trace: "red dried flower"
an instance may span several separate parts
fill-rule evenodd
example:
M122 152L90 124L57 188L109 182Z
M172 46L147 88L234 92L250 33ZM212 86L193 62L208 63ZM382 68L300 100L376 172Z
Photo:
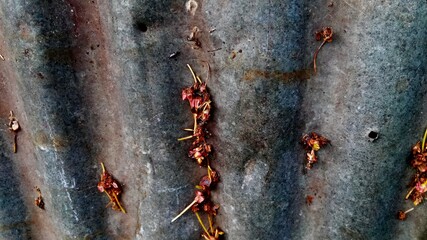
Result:
M317 66L316 64L317 56L320 50L326 42L330 43L333 39L333 29L330 27L326 27L321 30L317 32L316 31L315 37L317 41L319 41L323 40L322 44L321 44L315 52L314 55L313 59L314 73L318 72L317 71Z
M330 141L324 137L314 132L313 131L310 135L305 133L301 139L301 143L306 150L308 151L306 155L306 167L307 169L311 169L314 163L316 163L318 159L315 152L319 150L324 146L331 142Z
M107 207L110 203L112 205L112 209L121 211L126 214L125 210L120 203L119 199L119 195L122 193L122 189L120 184L112 175L107 172L103 163L101 163L102 168L103 172L102 171L100 182L99 181L97 187L100 192L105 192L108 197L109 197L110 201Z

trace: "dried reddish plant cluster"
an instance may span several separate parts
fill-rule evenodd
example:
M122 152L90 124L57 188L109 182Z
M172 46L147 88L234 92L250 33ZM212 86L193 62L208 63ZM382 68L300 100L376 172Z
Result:
M427 148L425 144L427 136L427 130L426 130L423 137L422 142L418 141L412 148L411 155L411 160L410 164L416 171L410 184L410 189L405 198L406 199L410 198L415 206L419 205L423 201L425 197L425 193L427 192ZM404 212L399 210L397 218L400 220L405 220L407 213L413 210L412 208Z
M301 143L306 151L307 151L306 156L306 169L310 169L312 168L314 163L316 163L318 159L316 155L316 152L329 143L330 143L330 141L324 137L314 132L310 133L312 134L304 134L302 138L301 139Z
M315 52L314 54L313 61L314 73L318 72L317 71L317 66L316 64L317 56L320 50L323 46L324 44L328 42L329 43L333 41L333 29L330 27L324 27L323 29L317 32L316 31L315 38L316 36L316 41L322 41L322 43Z
M101 175L101 178L97 186L97 187L100 192L105 192L107 196L108 196L110 201L107 206L111 205L113 210L117 210L126 213L125 209L122 206L119 200L121 192L122 194L122 189L121 185L112 175L107 172L103 163L101 163L102 169L103 171Z
M182 100L187 100L189 103L191 111L193 115L193 129L184 129L193 133L189 136L178 139L179 140L184 140L193 139L191 147L189 151L189 157L195 160L199 166L206 167L207 171L206 175L202 177L199 183L196 187L194 200L179 214L171 221L173 222L190 209L194 212L204 232L203 231L202 237L207 240L217 240L223 233L220 229L214 226L214 218L217 214L219 207L219 205L213 203L211 199L211 192L219 181L219 173L211 168L209 155L212 153L212 146L205 141L209 133L206 128L210 116L211 108L211 100L207 88L206 83L201 80L199 76L196 76L194 72L189 65L187 65L191 72L194 79L194 83L193 85L182 90ZM206 227L199 213L204 212L207 216L209 225Z

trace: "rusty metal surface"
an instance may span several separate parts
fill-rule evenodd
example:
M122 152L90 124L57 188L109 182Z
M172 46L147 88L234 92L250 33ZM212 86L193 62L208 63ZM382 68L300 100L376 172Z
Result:
M194 14L185 10L185 1L162 1L1 0L0 5L0 52L6 59L0 62L0 121L7 124L9 111L13 110L23 129L18 134L18 153L12 153L13 134L4 127L0 134L0 239L199 239L201 230L193 214L188 213L171 225L170 220L192 199L194 186L203 172L187 157L188 143L175 140L184 134L182 129L191 125L191 117L185 103L180 100L180 90L191 83L191 75L185 66L188 62L207 81L214 103L214 117L210 126L215 154L214 166L221 174L221 183L213 195L222 208L216 222L226 233L225 239L422 239L426 237L426 206L420 205L404 223L395 219L396 212L412 205L403 201L411 173L406 161L411 145L419 139L426 124L425 119L427 48L427 3L423 1L263 1L199 1ZM129 213L125 214L104 208L108 201L97 189L101 160L124 186L123 203ZM316 131L332 140L332 145L321 151L319 163L306 175L302 174L304 151L298 143L302 133ZM314 32L325 26L330 26L335 30L334 41L325 45L319 54L317 75L312 72L312 56L319 43L314 40ZM197 49L186 39L195 25L200 29L201 48ZM46 204L45 212L34 206L35 186L40 186ZM369 142L369 131L379 131L379 139ZM309 206L304 202L307 195L314 195L313 204ZM181 53L173 59L168 57L177 50Z

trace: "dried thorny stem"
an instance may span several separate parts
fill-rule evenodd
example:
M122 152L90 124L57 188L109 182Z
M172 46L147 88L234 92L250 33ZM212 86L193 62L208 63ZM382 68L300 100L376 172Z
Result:
M415 186L411 188L405 197L405 200L409 198L412 193L415 189Z
M197 81L196 76L194 72L189 64L187 64L187 66L189 69L194 79L194 82L197 83Z
M424 152L425 150L425 144L427 136L427 129L426 129L422 140L422 144L421 148Z
M214 226L214 216L216 216L219 206L213 203L210 198L212 190L219 181L219 173L213 169L210 164L210 155L212 151L212 146L205 141L209 135L206 126L210 117L211 103L210 95L208 92L206 84L199 76L195 74L190 65L187 64L194 81L193 85L182 90L182 100L187 100L189 103L191 111L193 115L193 128L186 128L183 130L192 132L192 135L180 138L178 140L185 140L192 139L193 142L189 151L189 157L195 160L200 167L207 167L207 174L201 178L199 183L196 187L194 200L171 221L173 222L180 217L191 208L195 214L204 232L202 235L205 239L212 240L220 239L218 237L224 233ZM209 223L209 228L204 224L200 215L200 212L205 212Z
M213 234L214 234L213 222L212 217L209 213L208 215L209 229L212 235Z
M197 216L198 221L202 227L205 233L206 234L210 237L211 237L208 231L203 223L203 221L202 221L198 212L195 212L196 218Z
M13 152L16 153L17 153L17 135L15 131L14 135L13 139L14 137L13 146Z
M119 210L123 212L124 213L126 213L126 211L122 206L119 200L119 196L122 192L121 184L110 174L108 172L105 167L103 163L101 161L102 172L100 181L97 186L99 191L101 192L105 192L108 197L110 201L107 205L107 208L111 203L113 211L114 210Z
M173 219L172 220L171 222L173 222L179 218L180 217L194 205L197 201L196 199L191 203L182 211Z
M323 40L322 44L318 47L314 54L313 61L314 73L318 72L317 71L317 67L316 62L318 53L325 43L330 42L332 42L333 32L332 28L330 27L325 27L320 31L316 33L316 40L318 41Z

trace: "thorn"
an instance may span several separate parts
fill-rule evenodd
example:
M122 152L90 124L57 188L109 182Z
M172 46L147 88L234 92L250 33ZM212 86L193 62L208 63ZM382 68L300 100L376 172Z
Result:
M171 222L173 222L179 218L180 217L194 205L197 201L196 199L194 200L192 200L194 201L190 204L173 219L172 220Z
M197 81L196 76L191 67L188 63L187 66L191 72L194 79L194 82L197 83Z

